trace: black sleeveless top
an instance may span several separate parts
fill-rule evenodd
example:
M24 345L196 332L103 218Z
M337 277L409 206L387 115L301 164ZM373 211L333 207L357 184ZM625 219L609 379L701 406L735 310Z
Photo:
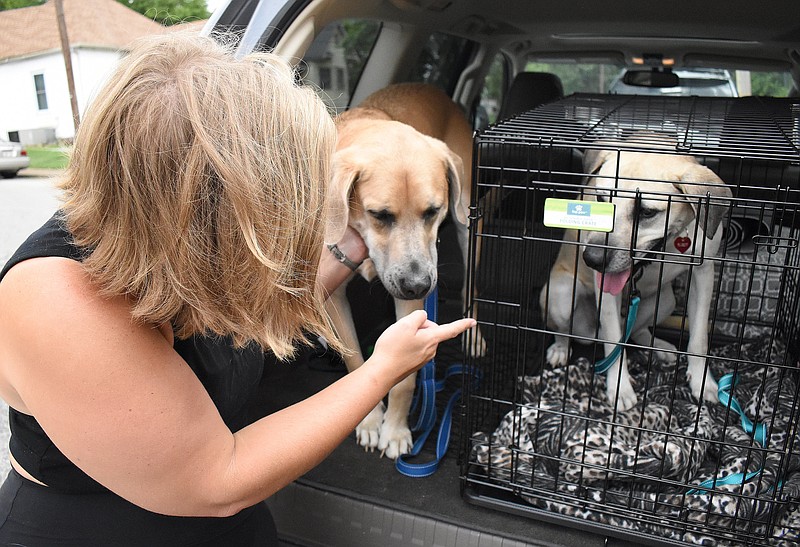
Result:
M187 362L204 386L226 424L234 432L247 425L244 407L258 385L264 368L264 352L255 346L234 350L229 338L195 336L185 340L175 340L174 349ZM71 493L101 492L107 490L73 464L52 442L34 417L9 408L9 421L11 436L9 446L11 454L26 471L55 490ZM54 216L24 242L0 272L0 282L11 267L27 259L41 257L63 257L81 261L87 251L76 246L65 226L61 215L58 211Z

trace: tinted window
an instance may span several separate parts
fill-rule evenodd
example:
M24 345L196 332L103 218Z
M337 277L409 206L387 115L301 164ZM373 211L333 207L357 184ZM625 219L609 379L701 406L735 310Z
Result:
M413 81L430 83L444 90L451 96L454 90L462 71L472 54L474 42L466 39L440 33L435 33L430 35L416 63L413 71L409 76L408 80Z
M481 129L496 121L499 109L502 103L506 89L509 84L509 62L503 54L497 54L494 58L484 82L480 97L480 102L474 116L474 129Z
M673 71L678 85L663 87L655 87L628 85L623 81L625 72L621 72L619 76L609 87L609 93L667 96L696 96L719 97L737 97L737 91L733 77L729 71L720 69L677 69Z
M748 95L782 97L788 97L793 85L793 81L790 73L785 71L778 72L766 71L736 71L736 81L739 88L739 94L742 96Z
M619 67L610 64L590 63L565 63L543 62L530 62L525 66L525 71L538 72L547 72L557 75L561 81L565 96L576 92L591 93L606 93L610 82L619 74Z
M300 67L302 79L308 83L312 83L328 106L340 113L348 108L352 93L359 79L376 40L381 26L380 22L354 19L336 21L328 25L319 33L309 48Z

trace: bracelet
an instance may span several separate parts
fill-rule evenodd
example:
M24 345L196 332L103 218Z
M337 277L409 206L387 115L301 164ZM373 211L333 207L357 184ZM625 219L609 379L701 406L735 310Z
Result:
M349 259L340 249L337 244L328 244L327 246L328 250L332 253L337 260L349 268L351 271L356 271L362 263L356 263Z

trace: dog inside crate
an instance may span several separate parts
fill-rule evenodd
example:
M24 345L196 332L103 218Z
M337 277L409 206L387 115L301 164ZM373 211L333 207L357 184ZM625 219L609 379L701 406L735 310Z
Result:
M781 110L782 105L742 105L740 100L571 97L491 129L478 138L478 184L490 188L481 229L472 236L481 241L476 300L491 350L483 363L491 380L466 397L472 435L464 449L466 493L472 501L531 514L559 515L568 523L594 522L640 539L709 544L792 544L800 539L800 454L797 349L799 159L796 144L785 154L753 125L748 135L731 127L734 111L743 107ZM770 112L764 130L778 125ZM659 124L641 122L642 112Z

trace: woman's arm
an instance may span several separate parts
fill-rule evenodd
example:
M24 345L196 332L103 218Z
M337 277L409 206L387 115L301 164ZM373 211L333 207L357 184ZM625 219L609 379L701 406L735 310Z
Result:
M156 328L131 323L128 303L123 298L101 299L77 262L58 258L26 260L13 268L0 285L0 389L20 411L32 414L66 456L103 485L141 507L164 514L220 516L232 514L267 497L323 460L355 427L396 382L432 358L438 342L457 335L474 324L471 319L440 326L426 320L424 312L416 312L390 327L378 341L374 355L360 368L311 398L260 420L233 435L227 428L198 379Z
M326 247L322 251L319 268L319 280L327 297L352 275L354 271L340 260ZM348 226L343 237L337 244L339 250L354 264L360 264L368 255L368 251L364 242L361 237L352 227Z

